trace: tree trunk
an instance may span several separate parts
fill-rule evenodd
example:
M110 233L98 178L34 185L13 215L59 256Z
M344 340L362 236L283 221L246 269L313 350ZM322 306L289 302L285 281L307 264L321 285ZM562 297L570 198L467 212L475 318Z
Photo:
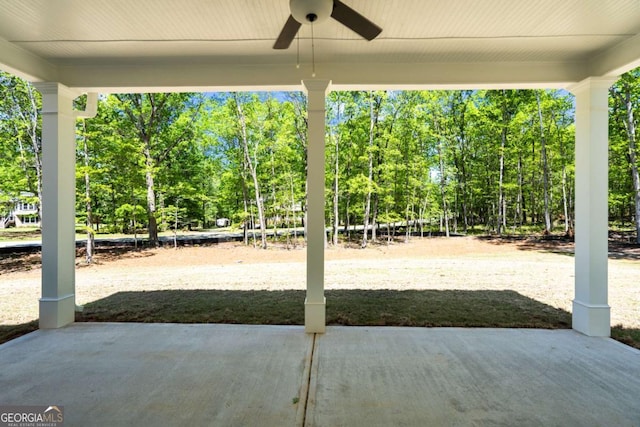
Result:
M249 245L249 236L248 231L249 219L248 196L246 181L243 172L242 174L241 181L242 185L243 197L243 207L244 211L243 230L243 237L244 245L247 246Z
M241 135L243 146L244 157L253 181L255 193L255 197L258 213L258 220L260 225L261 239L261 249L267 249L266 230L266 224L264 212L264 206L262 198L256 169L257 165L255 161L251 159L249 148L248 138L246 124L246 119L243 111L241 102L235 93L235 98L238 116L241 127Z
M351 237L350 222L350 198L348 194L347 193L347 197L345 199L345 205L344 226L344 233L343 231L344 236L343 237L348 241L350 241Z
M154 163L151 154L150 142L147 137L144 141L144 148L143 152L145 159L145 171L146 195L148 218L148 228L149 240L152 246L158 246L158 231L156 215L156 198L154 186L153 167Z
M351 239L350 226L350 202L351 196L349 193L347 188L343 194L343 198L345 206L344 211L344 218L343 239L344 237L349 243ZM345 177L344 178L347 183L350 178L351 166L350 159L348 153L347 153L345 173Z
M13 125L15 134L18 137L16 138L18 146L20 158L20 165L26 182L29 183L30 179L29 174L29 168L26 157L25 152L26 151L22 140L20 131L16 123L14 121Z
M440 177L440 188L443 211L442 219L444 223L444 229L446 237L450 237L449 223L448 210L448 206L446 196L446 182L443 147L443 141L440 136L437 146L437 151L439 159Z
M499 158L499 191L498 208L497 233L499 236L506 227L506 202L504 192L504 164L507 135L508 112L506 106L506 91L502 90L503 102L501 137L501 142Z
M271 187L272 207L273 233L274 241L278 242L278 227L280 220L280 210L278 206L277 197L276 184L275 179ZM272 178L277 177L276 173L274 163L275 162L273 150L270 150L271 166L271 174ZM270 137L273 138L273 136Z
M424 238L424 224L425 214L427 213L428 201L430 193L430 190L428 190L424 200L424 202L421 206L420 221L420 228L421 238ZM431 222L429 218L429 226ZM430 219L430 214L429 217Z
M174 249L177 249L177 235L178 229L179 209L179 198L176 202L174 220L174 230L173 235L174 239Z
M333 215L332 238L332 244L337 247L338 244L339 213L339 160L338 156L339 148L338 140L336 137L335 148L334 181L333 184Z
M83 118L82 123L83 151L83 156L85 171L84 169L85 192L86 225L87 238L86 243L86 247L85 260L87 264L91 264L93 260L94 249L95 247L93 225L92 210L90 186L89 161L89 156L86 131L86 123Z
M564 142L564 137L561 126L557 126L557 136L559 143L560 158L562 162L561 181L562 200L564 220L564 232L567 237L573 236L573 229L571 216L570 197L568 189L567 191L568 186L567 177L567 163L571 163L567 159L565 143ZM557 123L559 121L555 116L555 112L553 112L553 121ZM566 118L564 111L563 114L563 119Z
M549 179L550 181L548 159L546 149L546 142L540 97L540 92L536 89L536 97L540 130L541 152L541 157L543 169L543 188L544 210L544 215L545 227L544 234L549 234L552 230L550 207L550 202Z
M421 204L419 209L419 213L418 214L419 218L420 236L422 238L424 238L424 222L423 224L424 218L424 211Z
M409 204L407 204L405 212L405 221L406 225L405 232L405 243L409 243L410 239L412 222L411 221L411 213L413 210L413 206Z
M294 250L297 246L297 226L295 204L296 206L295 200L294 185L293 180L293 176L290 172L289 176L290 180L290 194L291 212L293 232L293 244Z
M378 222L377 224L378 217L378 213L379 199L378 194L373 194L373 205L371 211L371 241L374 242L377 240L377 232Z
M378 115L378 108L374 106L374 97L373 92L370 92L370 125L369 132L368 155L368 166L367 189L365 200L364 225L363 236L361 246L362 248L366 248L367 244L369 223L370 219L371 201L373 190L373 155L374 133Z
M523 201L524 203L523 194L523 182L524 180L523 173L522 154L520 153L518 157L517 171L518 175L518 192L517 196L516 217L517 218L514 222L514 229L516 226L521 229L523 222L524 210Z
M563 202L564 224L565 235L568 235L570 232L570 227L569 210L567 198L567 189L566 191L567 183L567 178L566 165L563 165L562 172L562 192Z
M334 134L334 143L335 141L334 150L334 169L333 192L333 213L332 236L332 244L337 247L338 243L339 213L339 157L340 137L337 131ZM337 123L341 123L341 108L340 99L338 96L337 103L337 117L336 119Z
M531 219L530 223L534 226L537 222L538 217L537 212L537 202L536 193L537 187L536 183L537 179L537 172L536 174L538 168L532 166L531 171L531 183L529 208L530 218ZM535 138L532 139L531 156L531 164L535 164L536 152L536 147Z

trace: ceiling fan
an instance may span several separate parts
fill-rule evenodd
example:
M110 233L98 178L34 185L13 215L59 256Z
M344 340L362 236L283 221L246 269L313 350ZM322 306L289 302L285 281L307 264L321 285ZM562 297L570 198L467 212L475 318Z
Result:
M331 17L349 28L367 40L370 41L379 35L382 29L362 15L343 3L339 0L290 0L290 6L291 14L286 22L272 49L287 49L292 42L302 24L317 24Z

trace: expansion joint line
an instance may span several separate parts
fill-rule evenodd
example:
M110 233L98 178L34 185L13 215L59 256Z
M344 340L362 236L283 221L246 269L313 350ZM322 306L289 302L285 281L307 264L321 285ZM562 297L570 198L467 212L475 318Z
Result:
M302 399L304 407L303 406L303 410L302 427L306 426L307 413L310 393L311 387L311 381L313 369L314 358L316 346L316 341L318 334L314 332L312 341L311 348L309 363L309 367L307 375L307 378L305 378L306 384L306 390L305 394Z

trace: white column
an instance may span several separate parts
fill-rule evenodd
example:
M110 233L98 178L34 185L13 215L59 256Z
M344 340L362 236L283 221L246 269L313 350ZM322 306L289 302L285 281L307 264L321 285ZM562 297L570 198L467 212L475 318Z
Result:
M325 232L324 212L325 208L325 98L330 81L326 80L306 80L302 82L307 90L308 102L307 174L307 221L306 225L307 233L307 293L305 303L305 333L324 333L326 324L324 286L324 254Z
M40 328L59 328L74 321L75 303L75 118L72 111L74 95L69 89L59 83L36 83L36 88L42 95L42 166L43 170L42 231L42 296L40 300Z
M576 100L575 123L575 199L575 298L573 302L573 329L590 336L610 336L610 308L608 304L608 120L608 89L616 80L609 78L589 78L571 88Z

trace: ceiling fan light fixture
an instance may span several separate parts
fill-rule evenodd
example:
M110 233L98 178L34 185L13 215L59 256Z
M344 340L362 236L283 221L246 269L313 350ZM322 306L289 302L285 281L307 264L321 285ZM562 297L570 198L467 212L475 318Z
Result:
M291 14L295 20L302 24L317 24L327 20L330 17L333 10L333 0L290 0L290 6Z
M362 15L339 0L290 0L290 9L291 13L274 44L272 49L287 49L297 34L302 24L309 24L313 30L313 25L324 21L331 17L343 25L347 27L368 41L375 39L383 29Z

